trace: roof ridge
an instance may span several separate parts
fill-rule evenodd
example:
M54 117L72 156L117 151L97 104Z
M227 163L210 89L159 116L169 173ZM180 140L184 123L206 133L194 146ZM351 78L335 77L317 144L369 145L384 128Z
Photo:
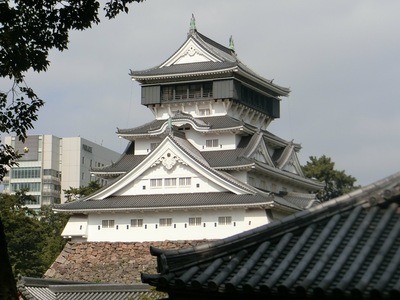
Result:
M204 42L232 56L234 56L231 54L235 52L231 49L215 41L196 30L196 35Z

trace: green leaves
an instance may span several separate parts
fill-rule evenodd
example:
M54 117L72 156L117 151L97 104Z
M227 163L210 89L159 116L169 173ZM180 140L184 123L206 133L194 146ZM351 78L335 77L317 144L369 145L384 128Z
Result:
M50 49L62 51L68 48L70 30L84 30L100 22L98 12L100 5L98 0L0 0L0 77L10 78L12 83L10 90L0 90L0 133L15 134L19 140L24 141L27 135L27 130L33 128L33 124L38 118L38 110L45 104L24 81L24 75L29 69L38 72L46 71L50 64L48 57ZM63 241L58 231L65 226L65 220L54 221L62 216L53 216L48 213L39 220L35 217L33 212L22 208L20 201L24 201L24 194L18 194L13 196L2 193L0 197L0 216L3 221L9 245L10 259L15 273L20 273L27 276L39 276L55 258L54 256L63 247ZM16 160L21 157L11 146L0 144L0 182L7 171L6 167L17 165ZM113 18L121 11L128 12L127 4L143 0L111 0L105 4L106 17ZM0 243L0 248L4 249L4 243ZM1 292L3 292L2 286L0 281Z
M89 28L94 24L99 23L98 10L100 5L98 1L94 0L80 0L58 1L51 0L37 1L15 1L15 3L10 5L10 1L6 0L1 3L0 16L1 23L0 32L0 76L14 78L18 81L23 78L23 73L31 69L38 72L45 71L49 64L48 58L49 50L54 48L61 51L67 49L70 30L83 30Z
M141 2L144 0L112 0L108 2L107 2L104 9L106 12L106 16L110 19L114 18L121 12L129 13L129 10L127 6L127 5L134 2Z
M4 92L0 92L0 132L10 134L14 133L18 138L19 140L24 141L27 135L27 130L33 128L33 122L37 120L37 114L39 109L44 105L44 101L37 97L37 96L32 89L26 86L22 86L20 82L14 81L12 89L6 93ZM13 148L8 145L0 144L0 182L6 173L6 166L11 167L16 164L14 161L22 156L15 152Z
M44 0L40 1L34 0L0 0L0 77L10 78L14 85L8 92L0 90L0 133L14 134L22 141L26 138L27 130L33 128L33 124L37 119L37 112L45 103L24 83L24 74L31 69L37 72L46 71L50 63L48 56L51 49L62 51L68 48L70 30L85 30L100 22L99 15L100 2L96 0ZM106 17L113 18L121 11L128 12L128 4L135 2L142 2L142 0L111 0L105 4ZM0 182L5 174L5 166L11 166L18 155L10 148L0 144L0 159L2 163L0 167Z
M67 190L63 190L64 192L65 198L67 199L66 202L71 202L77 200L82 197L87 196L93 193L101 188L101 185L97 182L99 181L92 181L86 186L82 186L78 188L75 188L71 187Z
M310 161L303 167L303 171L306 177L313 178L317 179L325 184L324 189L317 193L317 197L322 201L326 201L342 195L351 191L358 187L353 186L357 179L350 175L346 175L345 171L334 170L335 163L330 160L332 159L324 155L318 158L314 156L309 157Z
M24 206L25 202L29 199L29 195L22 191L12 195L2 193L0 196L0 218L3 222L5 234L8 246L8 251L11 265L15 277L19 274L25 276L41 277L44 273L54 261L65 245L65 240L61 237L61 233L67 221L67 216L56 214L52 211L50 207L45 207L38 213Z

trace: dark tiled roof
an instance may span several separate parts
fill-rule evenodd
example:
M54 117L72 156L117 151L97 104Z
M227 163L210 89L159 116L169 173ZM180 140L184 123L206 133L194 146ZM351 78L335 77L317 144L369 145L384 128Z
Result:
M321 202L317 199L315 194L309 194L292 192L288 192L283 195L279 196L281 197L290 203L294 206L301 209L307 209L317 205Z
M226 129L238 128L244 126L242 122L229 116L220 116L197 118L180 116L179 119L189 119L196 123L200 123L197 125L204 127L203 123L208 125L209 130ZM127 129L118 129L118 134L127 134L138 135L149 134L150 132L161 128L163 124L167 123L169 120L153 120L153 121L145 124L139 127ZM172 120L178 119L177 117L173 117ZM201 120L201 124L199 121L197 120Z
M210 124L211 129L228 129L241 127L246 125L244 123L232 117L225 115L227 116L222 116L208 117L198 118L205 122L205 123Z
M142 281L168 292L175 299L203 299L207 297L214 299L243 299L247 297L253 299L303 299L307 298L348 299L372 298L377 299L400 299L400 172L375 183L343 196L324 203L318 207L296 213L279 221L212 243L196 247L169 251L151 248L151 253L157 257L159 274L152 275L142 274Z
M98 211L102 210L106 211L121 210L127 210L176 209L184 209L190 207L206 208L211 206L218 207L251 206L269 204L273 202L273 197L267 197L261 194L251 195L253 194L238 195L231 193L196 193L174 194L147 195L125 196L112 197L101 200L79 200L72 202L60 204L54 206L55 211L77 212L82 211Z
M148 79L151 77L173 77L190 74L193 75L200 74L204 74L216 72L229 72L233 74L235 70L246 76L250 75L265 84L278 95L286 96L290 93L290 89L276 85L272 81L257 74L239 60L236 55L235 52L227 48L205 36L196 31L190 36L187 38L192 38L209 52L216 56L221 61L215 62L210 61L206 62L187 63L181 64L175 64L167 66L163 66L165 62L155 67L146 70L136 71L131 70L130 75L139 81ZM180 49L178 49L171 57L175 55Z
M158 299L165 298L164 294L155 291L150 288L150 286L143 284L132 284L128 285L118 284L100 284L77 282L62 280L53 280L37 278L22 277L18 284L18 289L23 298L27 300L112 300L124 300L129 299L133 300L146 299Z
M250 166L253 165L253 161L247 158L241 156L243 149L238 148L233 150L213 151L208 151L202 152L203 157L207 160L211 167L215 168L230 167Z
M166 122L168 122L168 120L157 120L157 119L150 122L144 124L138 127L127 129L117 129L117 133L120 134L145 134L149 132L150 131L158 129Z
M93 174L100 173L121 173L121 174L129 171L136 167L146 156L146 155L123 154L119 160L115 163L111 165L107 166L103 168L97 168L92 170Z
M137 76L154 76L171 75L175 75L191 73L196 72L209 72L234 68L236 65L236 63L227 61L221 62L202 62L192 63L176 64L160 68L153 68L141 71L131 71L130 75L134 77Z

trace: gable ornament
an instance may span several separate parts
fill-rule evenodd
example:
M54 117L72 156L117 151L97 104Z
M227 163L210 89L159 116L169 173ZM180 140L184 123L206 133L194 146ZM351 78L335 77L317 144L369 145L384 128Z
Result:
M179 157L175 155L170 152L167 152L166 154L162 156L157 160L153 163L151 167L155 166L161 163L167 170L170 170L174 168L177 163L186 164Z

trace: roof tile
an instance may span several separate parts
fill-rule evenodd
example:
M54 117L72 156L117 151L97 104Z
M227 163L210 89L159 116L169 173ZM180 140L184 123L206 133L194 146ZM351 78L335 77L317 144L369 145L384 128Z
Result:
M183 285L186 290L185 295L195 295L190 292L196 288L196 297L205 297L212 294L215 299L229 293L235 300L250 296L254 299L263 299L269 295L273 297L309 298L323 296L336 298L353 299L376 297L384 299L400 295L400 201L400 196L397 190L400 185L400 172L376 183L308 210L297 213L281 220L226 239L186 251L184 256L175 251L156 251L157 255L163 255L164 259L160 275L174 274L166 283L165 290L178 299ZM193 273L192 279L185 277L186 283L179 286L175 285L176 279L190 269ZM156 286L160 286L154 276L150 282L144 274L142 280ZM378 197L372 206L365 207L371 196ZM194 268L202 266L195 273ZM383 198L385 194L392 196Z

